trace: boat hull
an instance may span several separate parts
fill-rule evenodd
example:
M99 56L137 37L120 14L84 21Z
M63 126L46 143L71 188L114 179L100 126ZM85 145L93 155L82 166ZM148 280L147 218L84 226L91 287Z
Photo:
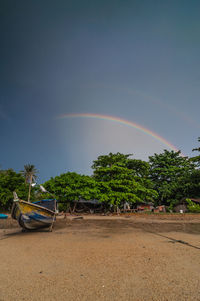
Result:
M26 202L26 201L19 200L14 202L12 210L12 218L16 219L21 227L28 230L32 230L41 228L50 227L51 227L55 219L55 212L41 206L31 203Z
M0 212L0 219L7 219L8 217L8 215L2 214Z

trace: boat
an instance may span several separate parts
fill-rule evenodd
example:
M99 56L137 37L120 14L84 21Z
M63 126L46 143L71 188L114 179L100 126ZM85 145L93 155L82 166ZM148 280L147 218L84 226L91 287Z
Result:
M9 216L5 214L1 214L0 212L0 219L7 219L8 217Z
M16 193L14 193L14 199L11 214L12 218L18 221L19 225L25 230L33 230L43 228L47 228L49 227L52 231L52 227L56 217L57 209L57 203L56 199L49 199L33 202L33 203L22 200L18 198Z

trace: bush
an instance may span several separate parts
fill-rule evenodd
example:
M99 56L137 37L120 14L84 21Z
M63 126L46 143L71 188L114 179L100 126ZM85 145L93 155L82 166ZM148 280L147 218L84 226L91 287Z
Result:
M188 203L187 207L189 211L189 212L196 213L200 213L200 205L199 204L195 204L192 200L188 199L186 199L187 204Z

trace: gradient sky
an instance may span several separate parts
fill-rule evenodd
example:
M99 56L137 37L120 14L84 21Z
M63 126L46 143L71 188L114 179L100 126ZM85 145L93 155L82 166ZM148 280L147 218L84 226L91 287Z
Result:
M167 146L139 130L112 121L84 118L71 118L59 119L60 114L77 114L90 113L115 116L138 124L163 137L186 155L194 155L192 149L198 146L197 139L200 135L200 18L200 2L192 0L126 1L82 1L0 0L0 36L1 40L0 55L0 165L3 169L12 168L18 171L23 169L24 164L33 163L39 171L39 183L65 171L73 171L90 174L92 162L99 155L114 152L132 153L134 158L148 159L149 155L162 152Z

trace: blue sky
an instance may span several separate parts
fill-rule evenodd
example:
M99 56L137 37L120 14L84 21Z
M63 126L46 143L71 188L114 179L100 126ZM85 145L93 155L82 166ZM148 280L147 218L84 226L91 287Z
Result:
M90 167L98 155L114 152L132 153L133 157L147 160L150 155L161 152L167 147L153 138L137 130L110 121L78 118L61 120L56 118L62 114L79 113L91 113L115 116L138 124L156 133L174 145L186 155L194 155L191 150L198 145L197 139L200 135L199 113L200 109L200 64L199 60L200 46L200 22L199 15L200 5L199 1L133 1L30 1L24 0L16 1L2 0L0 4L0 35L1 39L0 56L1 63L0 74L0 121L1 153L0 162L1 168L12 168L17 171L23 169L24 164L33 163L39 171L40 182L66 171L73 171L90 174Z

